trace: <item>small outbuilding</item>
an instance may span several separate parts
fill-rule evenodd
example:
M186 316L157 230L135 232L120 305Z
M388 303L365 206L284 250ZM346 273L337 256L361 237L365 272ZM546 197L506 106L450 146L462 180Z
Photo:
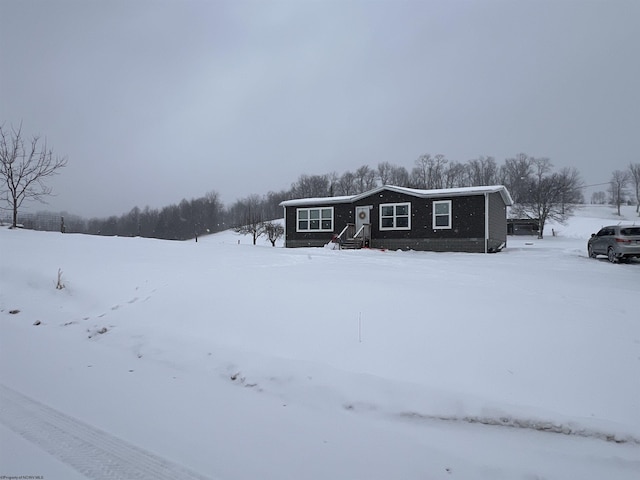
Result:
M320 247L332 242L343 248L363 248L469 252L486 253L499 251L507 245L507 207L513 204L510 194L504 186L498 185L430 190L424 190L393 186L383 186L357 195L347 196L299 199L283 201L285 224L285 247Z
M537 235L539 231L539 223L538 219L513 219L509 218L507 221L507 235Z

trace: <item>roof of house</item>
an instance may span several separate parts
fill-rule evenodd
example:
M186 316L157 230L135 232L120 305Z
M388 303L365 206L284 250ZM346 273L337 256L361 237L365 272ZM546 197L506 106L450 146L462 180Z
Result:
M357 195L332 197L307 198L287 200L279 204L284 207L314 205L320 204L325 205L351 203L382 191L391 191L421 198L432 198L452 196L463 196L490 193L500 193L506 205L512 205L513 201L507 189L503 185L485 186L465 187L442 189L425 190L385 185L362 193Z

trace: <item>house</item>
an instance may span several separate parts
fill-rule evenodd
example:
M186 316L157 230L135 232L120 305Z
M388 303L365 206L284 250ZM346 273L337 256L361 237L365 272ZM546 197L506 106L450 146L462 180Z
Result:
M355 248L368 247L386 249L473 252L483 253L500 251L507 243L507 209L513 202L506 187L498 185L431 190L422 190L393 186L383 186L357 195L334 197L298 199L283 201L285 224L285 247L321 247L332 241L344 248Z

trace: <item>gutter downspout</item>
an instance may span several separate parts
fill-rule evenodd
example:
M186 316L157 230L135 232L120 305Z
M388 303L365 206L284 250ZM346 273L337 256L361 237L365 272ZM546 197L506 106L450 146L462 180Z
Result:
M283 206L284 214L284 227L285 231L284 236L284 246L286 249L287 245L287 238L288 234L287 223L286 206Z
M484 249L484 253L488 253L489 228L489 198L487 193L485 191L484 195L485 199L485 237L484 242L485 244Z

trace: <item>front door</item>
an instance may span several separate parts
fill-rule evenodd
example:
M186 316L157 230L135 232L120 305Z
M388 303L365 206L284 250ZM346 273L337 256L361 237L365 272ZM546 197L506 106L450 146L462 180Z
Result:
M355 206L355 223L356 231L357 233L364 224L370 224L370 206Z

